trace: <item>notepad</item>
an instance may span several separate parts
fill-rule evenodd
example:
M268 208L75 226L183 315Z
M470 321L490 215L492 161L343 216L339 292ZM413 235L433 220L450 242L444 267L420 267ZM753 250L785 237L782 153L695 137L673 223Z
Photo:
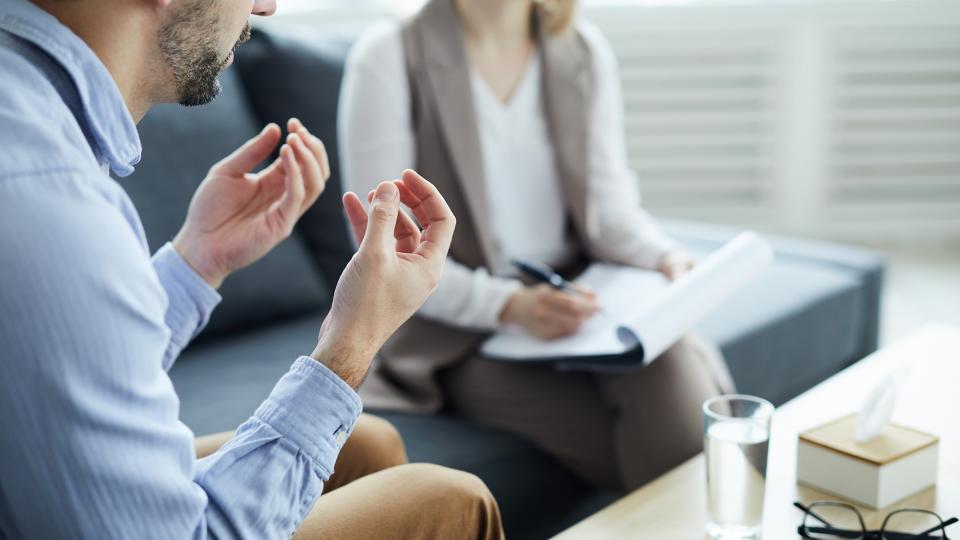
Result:
M481 356L497 360L538 363L547 362L556 363L562 368L608 370L633 369L653 361L718 307L736 291L746 286L773 262L774 254L769 244L755 233L745 231L701 261L690 271L674 282L669 282L658 272L600 263L592 264L576 281L595 290L602 311L586 322L576 334L547 342L534 337L518 326L505 326L481 345Z

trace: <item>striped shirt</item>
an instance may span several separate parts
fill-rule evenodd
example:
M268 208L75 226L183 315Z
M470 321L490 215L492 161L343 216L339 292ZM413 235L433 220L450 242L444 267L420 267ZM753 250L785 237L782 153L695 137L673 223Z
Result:
M178 420L179 402L167 373L179 353L203 327L220 298L167 244L151 257L137 212L124 191L106 172L128 176L139 159L140 143L136 128L109 72L87 45L53 17L26 0L4 0L0 6L0 432L0 538L123 538L288 537L311 509L331 473L341 445L354 427L362 406L354 391L320 363L308 357L297 358L266 400L238 430L236 436L214 455L197 461L191 431Z

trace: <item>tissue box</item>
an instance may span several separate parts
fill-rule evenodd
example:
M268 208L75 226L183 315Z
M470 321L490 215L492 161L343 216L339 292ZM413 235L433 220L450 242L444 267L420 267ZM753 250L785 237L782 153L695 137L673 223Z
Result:
M802 433L799 437L797 455L797 482L852 500L875 509L881 508L934 484L936 480L938 449L938 438L932 435L894 424L887 424L879 435L864 444L854 440L857 415L853 414Z

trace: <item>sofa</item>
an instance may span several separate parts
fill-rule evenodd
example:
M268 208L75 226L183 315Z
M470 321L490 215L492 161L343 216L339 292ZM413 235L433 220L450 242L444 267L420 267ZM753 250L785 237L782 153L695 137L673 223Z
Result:
M296 357L311 351L339 274L353 252L340 204L336 131L337 98L349 37L278 34L256 31L253 40L238 51L235 66L222 77L223 93L213 104L189 110L174 105L157 107L139 125L145 152L135 174L120 180L141 213L150 246L155 249L174 236L184 218L192 194L210 166L257 133L264 123L297 116L326 142L333 172L323 195L286 240L260 262L231 276L220 289L224 299L202 334L183 353L170 374L181 400L181 419L199 435L232 429L248 417ZM884 264L877 254L849 246L770 236L777 253L776 263L751 286L735 295L698 328L717 342L724 353L739 390L781 404L875 350ZM404 435L411 461L432 462L472 472L484 480L500 502L507 534L512 538L547 538L623 495L593 490L530 444L514 436L474 425L442 413L430 416L383 413ZM664 220L667 231L696 254L708 253L738 232L734 228Z

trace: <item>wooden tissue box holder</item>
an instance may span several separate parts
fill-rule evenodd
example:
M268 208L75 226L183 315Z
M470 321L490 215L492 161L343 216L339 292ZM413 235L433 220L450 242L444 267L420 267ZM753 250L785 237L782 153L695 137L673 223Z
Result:
M799 483L854 501L875 509L884 507L934 484L937 477L938 437L898 425L888 423L878 436L865 443L857 443L854 438L857 415L853 414L809 430L799 435L797 455L797 478Z

